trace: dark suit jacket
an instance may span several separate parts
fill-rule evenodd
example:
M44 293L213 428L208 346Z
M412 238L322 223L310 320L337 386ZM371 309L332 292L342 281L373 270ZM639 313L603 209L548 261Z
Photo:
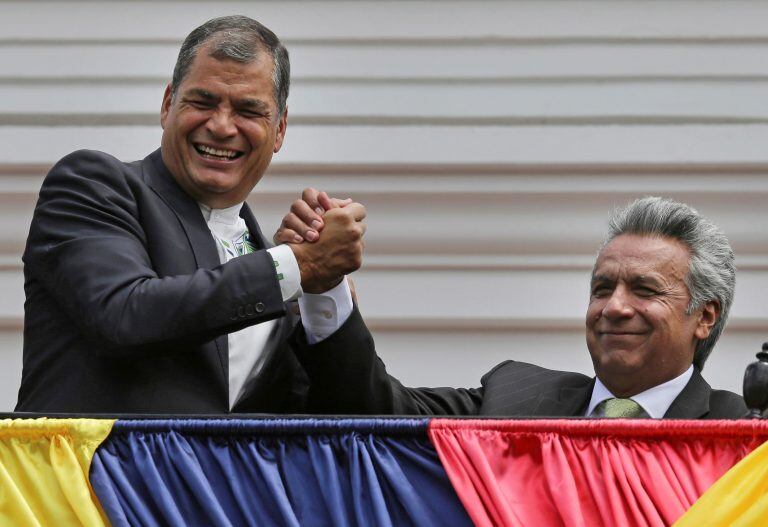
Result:
M267 245L247 204L241 214L260 250L221 265L215 244L197 204L177 184L163 164L159 149L142 161L124 163L102 152L78 151L64 158L52 168L41 188L23 259L26 291L23 372L17 411L52 412L184 413L219 413L228 411L228 333L271 319L281 318L267 345L268 358L259 375L233 410L241 412L302 412L307 388L306 375L285 343L294 323L287 315L271 256L264 249Z
M436 388L407 388L387 373L383 363L376 355L373 340L356 309L345 325L331 337L310 347L300 329L294 337L297 354L312 382L313 390L309 404L312 411L324 413L515 416L556 417L584 416L591 397L595 379L578 373L551 370L523 362L504 361L482 377L481 387L472 389ZM730 392L712 389L695 369L693 376L665 414L666 418L717 419L742 417L747 411L743 398Z

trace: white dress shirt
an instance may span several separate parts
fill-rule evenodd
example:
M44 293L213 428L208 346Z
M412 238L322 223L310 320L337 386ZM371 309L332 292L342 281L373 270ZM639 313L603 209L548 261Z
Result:
M315 343L327 338L345 322L351 313L353 306L346 276L338 286L322 294L303 294L300 283L300 271L293 251L286 244L267 249L274 261L284 302L299 299L303 324L310 342ZM272 320L254 325L228 335L229 361L229 404L230 410L240 397L243 388L247 381L256 376L262 368L265 359L263 351L272 331L276 329L276 321ZM251 239L245 222L239 215L242 207L242 203L225 209L213 209L199 203L201 211L215 241L221 263L255 251L255 245Z
M693 373L693 366L691 365L686 371L677 377L662 384L658 385L636 395L630 398L638 403L651 418L662 418L666 413L672 403L685 387L689 381ZM593 416L595 408L603 401L615 397L597 377L589 405L584 416Z

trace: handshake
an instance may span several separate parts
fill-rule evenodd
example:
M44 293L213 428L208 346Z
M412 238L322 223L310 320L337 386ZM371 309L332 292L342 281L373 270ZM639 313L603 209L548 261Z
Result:
M273 239L276 244L289 244L296 258L301 274L301 285L304 292L317 294L330 290L341 282L344 276L353 272L361 267L364 244L363 239L366 227L363 221L366 216L365 206L348 199L342 200L330 197L325 193L312 188L308 188L303 191L301 199L294 201L289 212L284 218Z

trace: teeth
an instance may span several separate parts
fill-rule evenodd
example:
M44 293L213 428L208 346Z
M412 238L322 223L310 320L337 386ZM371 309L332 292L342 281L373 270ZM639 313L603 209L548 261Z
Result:
M239 153L231 150L217 149L203 145L196 145L198 150L206 154L212 155L217 157L221 157L230 159L235 157Z

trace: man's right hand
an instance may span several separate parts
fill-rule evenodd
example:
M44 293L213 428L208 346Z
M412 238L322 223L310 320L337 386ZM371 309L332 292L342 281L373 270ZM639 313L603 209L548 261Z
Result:
M303 192L301 198L293 202L289 213L285 215L281 224L274 236L273 240L276 245L284 243L301 243L305 241L312 243L318 240L320 231L324 228L325 223L323 217L326 211L336 208L345 207L353 202L351 198L344 199L332 198L325 192L312 188L306 188Z
M342 206L336 205L325 195L331 208L323 213L321 217L323 224L314 243L289 243L295 255L300 269L302 289L308 293L322 293L338 285L344 276L356 270L362 265L363 237L366 227L363 221L366 216L365 208L362 204L336 200L345 204ZM289 240L282 239L288 236L285 232L278 231L275 236L275 242L295 241L298 234L290 234Z

